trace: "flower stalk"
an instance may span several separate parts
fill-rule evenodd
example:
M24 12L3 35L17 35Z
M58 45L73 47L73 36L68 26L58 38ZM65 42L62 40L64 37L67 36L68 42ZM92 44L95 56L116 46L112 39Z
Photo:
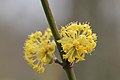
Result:
M69 80L76 80L75 74L73 69L71 65L67 60L63 59L63 54L65 54L65 53L62 49L61 44L56 41L59 40L60 40L60 36L58 32L58 29L56 23L52 14L52 12L49 6L48 0L41 0L42 5L47 19L50 26L50 28L51 30L55 41L59 52L62 60L62 63L59 64L62 64L64 70L65 70ZM56 61L56 63L57 63L57 62ZM58 61L58 63L59 63L59 62Z
M61 61L55 57L54 62L62 66L63 66L63 65L62 61Z

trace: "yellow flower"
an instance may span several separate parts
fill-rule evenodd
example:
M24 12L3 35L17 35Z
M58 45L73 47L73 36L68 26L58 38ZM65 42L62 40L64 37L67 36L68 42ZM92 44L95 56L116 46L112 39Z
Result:
M63 59L68 59L69 62L72 63L75 61L78 62L84 60L85 60L85 54L88 54L92 52L96 46L96 43L97 37L95 33L92 33L92 29L91 31L90 26L88 23L83 23L83 24L75 22L68 24L67 26L63 27L62 28L60 32L61 39L57 41L59 42L57 43L61 43L62 45L63 51L67 54L63 54Z
M25 56L24 56L26 61L31 65L32 65L33 69L39 72L44 72L45 70L44 65L52 63L54 56L55 47L54 42L51 42L50 39L52 35L51 32L50 28L49 30L48 28L43 36L42 33L39 31L35 31L37 32L33 33L30 35L28 41L27 39L25 45L24 50Z

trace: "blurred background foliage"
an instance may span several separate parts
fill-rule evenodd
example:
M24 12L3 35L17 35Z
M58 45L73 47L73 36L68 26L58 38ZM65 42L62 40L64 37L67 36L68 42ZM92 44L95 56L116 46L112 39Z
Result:
M92 27L93 31L97 33L98 37L98 44L96 49L92 54L92 56L87 55L86 60L78 63L74 65L74 67L78 80L120 80L120 49L120 35L119 37L120 31L120 9L119 11L120 5L119 6L120 0L49 0L50 5L54 15L56 21L59 29L61 25L65 25L70 22L73 21L78 21L83 22L87 21L90 22ZM45 73L41 74L38 73L33 70L27 63L23 58L24 55L23 50L24 43L27 38L27 34L28 35L37 30L44 32L44 30L48 27L49 27L45 16L40 2L39 0L0 0L0 80L65 80L67 79L66 75L60 66L56 64L50 65L48 65L46 69L47 69ZM58 55L57 51L55 54Z

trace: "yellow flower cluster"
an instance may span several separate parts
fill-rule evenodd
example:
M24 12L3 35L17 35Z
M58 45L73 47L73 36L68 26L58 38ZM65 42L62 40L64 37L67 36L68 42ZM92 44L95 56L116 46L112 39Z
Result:
M67 54L63 54L63 59L68 59L69 62L72 63L75 61L75 62L79 62L80 61L85 60L85 54L91 53L94 49L96 47L96 43L97 37L95 33L92 33L92 29L91 31L90 26L88 23L83 23L83 24L75 22L68 24L67 26L63 27L62 28L60 32L61 40L58 40L58 42L62 44L63 51Z
M53 54L55 50L55 46L53 42L50 41L50 37L52 36L51 30L49 29L48 28L43 36L42 33L40 31L36 31L35 33L30 35L28 41L27 39L25 45L24 50L25 56L24 56L27 61L31 66L32 64L33 69L39 72L44 72L45 70L44 65L52 63L54 56Z

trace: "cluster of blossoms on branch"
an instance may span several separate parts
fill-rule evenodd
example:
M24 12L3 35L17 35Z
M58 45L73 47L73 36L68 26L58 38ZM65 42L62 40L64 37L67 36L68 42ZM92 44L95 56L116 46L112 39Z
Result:
M92 52L96 46L96 38L97 40L96 34L92 33L92 30L90 29L90 25L86 23L84 24L83 22L83 24L75 22L76 23L71 23L64 27L63 26L60 32L61 38L62 39L57 41L62 44L63 51L67 54L63 54L63 59L68 59L69 62L72 63L75 61L78 62L84 60L85 54L88 54Z
M53 58L54 54L53 54L55 50L55 46L53 41L52 43L50 40L51 35L52 36L50 28L49 30L48 28L43 36L42 33L40 31L36 31L33 35L33 33L30 35L28 40L26 40L25 46L24 48L25 54L24 58L25 56L25 61L26 59L31 66L32 64L33 69L39 72L44 72L45 68L44 69L44 65L49 64L53 62Z
M63 26L59 32L61 39L57 41L57 42L61 44L64 52L66 53L64 54L63 55L63 59L68 60L70 63L77 62L84 60L85 60L85 55L91 53L94 49L96 47L96 43L97 37L95 33L93 33L90 27L89 23L83 23L83 24L76 22L72 22L64 27ZM50 28L49 30L48 28L42 36L42 33L40 31L36 31L36 32L31 34L25 44L24 50L25 54L25 59L31 66L32 64L33 69L39 72L44 72L45 68L44 67L45 65L50 64L52 63L55 57L54 53L55 51L55 43L50 40L52 35Z

